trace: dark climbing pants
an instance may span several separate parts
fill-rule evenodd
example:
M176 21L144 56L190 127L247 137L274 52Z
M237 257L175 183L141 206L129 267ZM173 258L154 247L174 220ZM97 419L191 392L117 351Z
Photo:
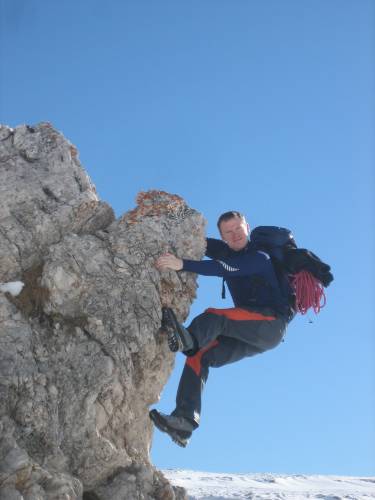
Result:
M173 415L186 417L198 426L200 421L202 392L207 379L210 367L219 367L269 350L277 346L281 341L285 333L286 321L273 316L238 308L224 309L218 309L210 308L194 319L188 329L196 341L198 350L191 356L187 357L177 392L176 405Z

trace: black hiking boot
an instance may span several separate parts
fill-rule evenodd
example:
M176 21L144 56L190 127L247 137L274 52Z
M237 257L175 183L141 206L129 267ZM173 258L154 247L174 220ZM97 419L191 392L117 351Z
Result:
M161 413L154 409L149 412L149 415L155 426L161 431L169 435L176 444L182 447L186 447L188 443L194 429L194 425L186 418L179 416L168 415Z
M192 350L194 347L194 340L192 336L187 329L182 326L178 321L172 309L167 307L162 307L162 317L161 328L167 335L168 344L169 348L172 352L183 352Z

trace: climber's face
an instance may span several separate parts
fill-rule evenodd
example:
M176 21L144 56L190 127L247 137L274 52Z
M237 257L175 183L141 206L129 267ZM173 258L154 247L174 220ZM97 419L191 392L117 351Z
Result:
M249 226L245 219L236 216L228 220L220 223L220 233L222 238L228 245L231 249L237 251L242 250L246 246L248 242L249 232Z

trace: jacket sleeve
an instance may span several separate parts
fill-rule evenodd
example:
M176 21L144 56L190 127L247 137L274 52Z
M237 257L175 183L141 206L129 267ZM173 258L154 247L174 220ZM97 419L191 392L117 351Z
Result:
M254 253L231 258L223 260L206 260L198 261L183 259L183 271L193 272L201 275L222 277L226 278L231 277L248 276L263 273L270 264L270 257L264 252L259 251Z

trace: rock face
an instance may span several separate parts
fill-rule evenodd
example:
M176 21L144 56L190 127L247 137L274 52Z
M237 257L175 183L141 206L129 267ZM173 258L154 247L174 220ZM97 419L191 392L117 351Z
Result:
M80 164L76 149L48 123L33 127L23 126L14 129L0 126L0 282L21 281L25 284L19 296L0 291L0 499L14 500L72 499L121 500L186 498L183 490L173 489L163 475L152 466L149 456L153 430L148 418L148 407L156 401L173 368L174 356L169 352L165 338L159 331L162 305L172 305L181 321L185 319L196 290L196 278L190 273L158 272L154 266L155 258L167 249L183 257L201 259L205 248L204 219L178 196L158 191L139 193L136 208L116 220L111 206L99 200L95 188Z

